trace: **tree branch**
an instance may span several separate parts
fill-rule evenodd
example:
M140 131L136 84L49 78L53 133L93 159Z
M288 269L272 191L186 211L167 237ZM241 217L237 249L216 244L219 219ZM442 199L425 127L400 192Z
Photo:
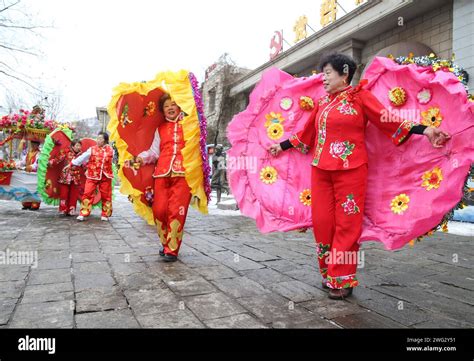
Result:
M28 82L14 75L7 73L6 71L0 70L0 74L1 73L5 75L21 82L25 84L38 91L42 91L41 90L37 88Z
M21 29L26 30L43 29L48 29L53 27L43 26L22 26L12 25L8 25L1 23L0 22L0 27L8 28Z
M16 1L16 2L6 6L2 9L0 9L0 13L1 13L8 10L9 9L19 4L20 2L20 0Z
M36 56L38 55L36 54L23 49L15 48L11 47L1 44L0 43L0 48L4 48L8 50L20 52L31 55Z

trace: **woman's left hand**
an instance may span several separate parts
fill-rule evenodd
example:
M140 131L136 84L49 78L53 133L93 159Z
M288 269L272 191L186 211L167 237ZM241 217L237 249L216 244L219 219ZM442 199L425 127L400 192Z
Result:
M444 146L445 144L451 137L448 133L444 132L438 128L432 127L428 127L424 130L423 134L427 136L434 148L440 148Z

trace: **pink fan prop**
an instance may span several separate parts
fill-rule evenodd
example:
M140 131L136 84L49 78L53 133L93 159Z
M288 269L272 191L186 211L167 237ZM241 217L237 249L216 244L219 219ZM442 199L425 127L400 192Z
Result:
M399 65L387 58L375 58L365 75L369 82L367 87L386 107L398 112L403 118L438 127L451 134L452 138L442 149L433 148L426 137L414 135L400 147L393 147L391 140L381 135L375 127L369 123L366 132L366 142L369 158L369 171L363 232L360 241L376 240L382 242L387 249L397 249L438 225L445 214L451 210L461 199L463 186L471 165L474 161L474 103L468 101L464 87L452 73L443 71L434 71L429 67L421 67L414 64L406 65ZM404 94L399 101L391 102L389 92L398 86Z
M311 114L310 104L317 101L324 93L321 74L305 78L296 78L276 68L272 68L263 74L261 80L252 93L247 109L234 117L226 130L232 147L228 153L228 174L232 190L242 214L255 219L260 232L287 231L311 226L310 188L311 184L311 154L304 155L295 151L282 152L277 158L271 156L267 150L271 145L286 140L289 136L302 129Z

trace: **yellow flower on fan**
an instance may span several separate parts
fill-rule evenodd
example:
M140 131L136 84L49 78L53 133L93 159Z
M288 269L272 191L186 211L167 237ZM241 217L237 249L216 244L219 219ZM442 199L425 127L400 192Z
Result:
M267 133L270 139L274 140L278 140L279 139L283 136L284 132L284 130L283 126L279 123L272 123L267 129Z
M301 203L306 206L311 206L311 191L310 189L306 189L300 193L299 198Z
M433 170L425 172L422 176L422 187L427 188L425 189L429 191L432 189L438 189L443 178L442 171L439 167L435 167Z
M421 113L422 117L422 124L426 126L438 127L440 126L443 119L443 118L438 107L432 107L427 110Z
M312 98L307 96L301 96L300 99L299 104L301 109L306 110L312 110L314 107L314 102Z
M405 90L401 87L393 87L389 92L388 94L390 102L396 106L400 106L405 104L407 100L407 98Z
M391 204L391 209L393 213L397 214L401 214L408 209L408 204L410 200L409 196L405 194L401 194L392 199Z
M260 179L263 183L268 184L272 184L276 182L277 178L277 171L274 167L268 166L262 169L260 173Z
M270 112L270 113L265 115L266 120L267 119L265 123L265 127L268 128L270 125L275 124L281 124L284 120L284 119L281 114L281 113Z

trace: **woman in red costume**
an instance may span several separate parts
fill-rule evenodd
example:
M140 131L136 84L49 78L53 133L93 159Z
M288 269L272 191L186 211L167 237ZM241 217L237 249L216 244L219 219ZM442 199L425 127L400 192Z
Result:
M165 117L165 121L158 126L151 147L146 151L142 152L136 157L136 161L141 164L156 163L153 175L154 181L154 192L155 197L152 206L153 214L162 246L160 253L168 263L176 261L182 240L184 226L191 198L191 193L185 177L185 169L183 165L183 156L181 152L185 145L182 123L184 114L169 94L164 94L159 100L159 108Z
M79 139L71 142L70 148L66 151L60 151L57 156L49 161L48 166L54 166L66 160L66 165L62 170L58 181L60 185L60 199L59 212L67 216L72 216L76 214L76 207L80 192L81 182L80 178L81 176L81 168L79 167L70 165L73 160L80 156L82 143Z
M101 195L102 207L101 221L108 221L112 213L112 181L114 176L113 171L112 164L114 152L112 147L108 144L109 140L108 134L104 132L99 132L97 139L97 145L91 147L79 157L71 161L71 166L79 166L87 163L86 178L87 178L82 199L80 213L76 220L82 221L91 214L94 196L94 192L98 189Z
M270 146L270 153L275 157L283 150L294 148L306 154L311 149L313 153L311 184L313 230L316 242L320 269L323 280L323 287L330 288L329 297L333 299L342 299L350 295L358 282L356 277L357 255L359 248L358 240L361 234L366 190L368 161L365 143L365 130L367 121L371 122L397 145L402 144L412 134L426 135L434 147L442 147L451 136L437 128L418 125L406 120L404 121L388 111L368 90L363 89L364 82L353 88L349 85L356 70L356 64L350 57L340 54L332 54L323 59L320 66L324 74L324 88L327 94L319 100L303 130L295 134L286 141Z

